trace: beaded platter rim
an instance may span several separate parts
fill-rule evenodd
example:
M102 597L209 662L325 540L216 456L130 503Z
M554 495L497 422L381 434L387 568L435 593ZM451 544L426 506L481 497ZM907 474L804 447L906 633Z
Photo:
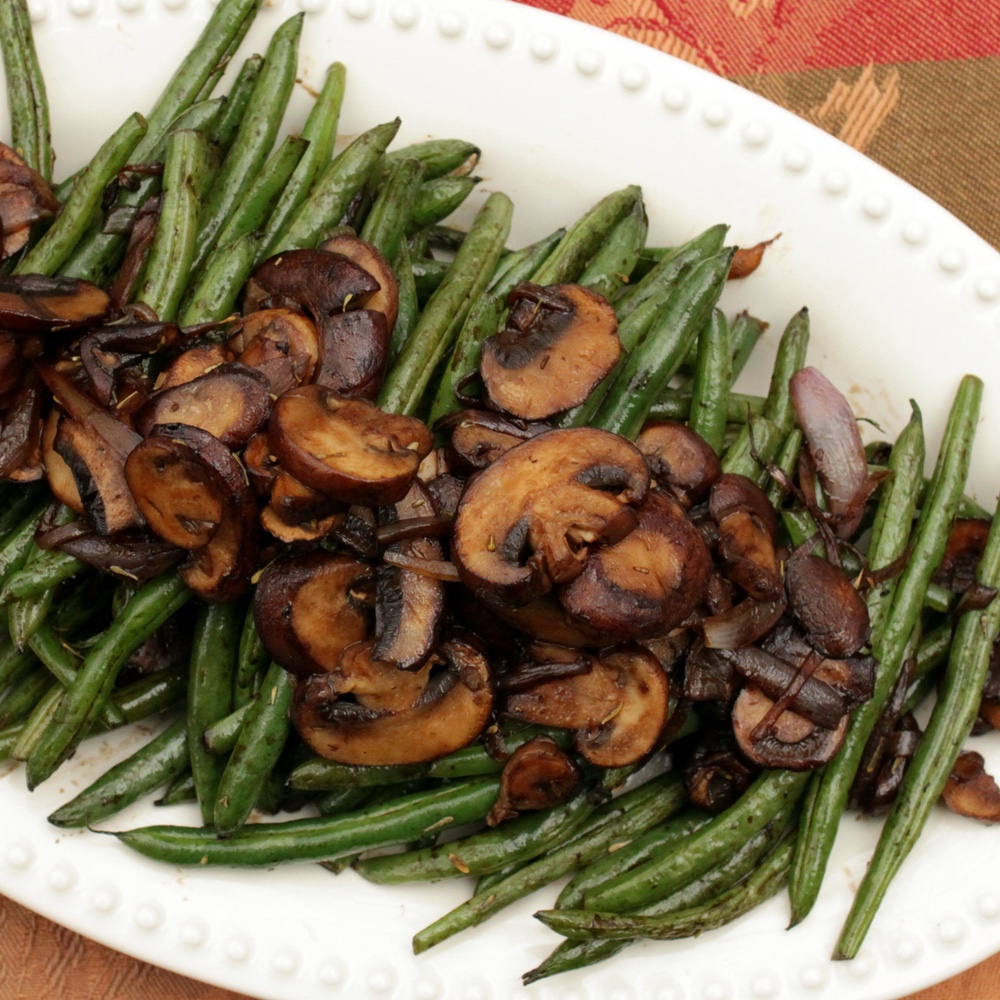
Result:
M570 221L605 191L639 179L664 240L726 218L738 240L783 234L758 277L726 295L733 308L747 305L777 328L806 300L818 338L811 359L851 386L852 401L893 427L911 395L920 401L929 430L947 408L951 376L961 370L994 371L1000 358L1000 255L940 206L820 130L746 91L652 49L576 22L502 0L274 0L244 46L260 45L282 16L305 10L303 78L315 80L330 57L349 67L344 130L360 129L404 106L402 141L455 128L484 146L482 190L502 187L532 210L516 231L523 238L542 234L550 220ZM453 883L401 892L315 872L308 866L254 873L190 871L155 865L92 833L56 831L43 816L136 742L135 734L96 743L30 797L16 768L0 779L0 806L8 819L0 836L0 891L49 918L135 957L253 996L489 1000L499 997L725 1000L729 997L889 1000L948 977L1000 948L1000 877L978 869L994 855L990 831L944 815L936 818L854 963L827 961L851 885L863 871L874 837L874 824L846 822L828 880L812 918L789 933L779 899L729 928L691 943L640 944L604 966L522 988L516 976L542 959L558 940L530 918L548 897L528 899L483 927L413 959L408 936L461 900L464 891ZM90 62L150 68L127 94L103 92L108 105L87 127L100 137L163 79L210 10L209 0L31 0L42 60L65 66L70 40L95 40ZM69 166L92 151L85 131L62 110L62 78L52 87L57 148ZM162 812L135 806L108 829L164 820ZM421 86L384 85L369 63L376 58ZM945 339L955 358L921 366L918 354ZM83 96L115 80L110 67L73 90ZM986 419L977 454L997 450L999 431ZM875 374L871 384L853 380L859 354ZM973 484L985 503L996 488L984 477ZM1000 759L993 739L981 744L990 763ZM999 405L987 394L986 417Z

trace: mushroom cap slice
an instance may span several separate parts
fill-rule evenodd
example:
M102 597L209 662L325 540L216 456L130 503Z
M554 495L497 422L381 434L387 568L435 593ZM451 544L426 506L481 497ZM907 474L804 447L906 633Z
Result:
M591 546L617 542L636 526L637 518L632 505L642 502L650 477L641 453L626 438L604 431L585 427L545 432L509 450L470 481L457 511L452 543L452 556L464 584L492 606L501 601L519 607L580 574Z
M279 467L268 491L268 503L261 511L260 520L263 527L276 538L290 544L296 542L314 542L327 536L339 526L345 516L345 505L301 483ZM255 479L248 464L248 474L253 485Z
M699 434L685 424L674 420L646 424L636 440L636 444L646 457L654 480L689 508L705 499L710 488L722 473L720 460L711 447Z
M60 206L48 183L41 174L29 166L21 156L10 146L0 143L0 251L0 260L12 256L27 244L33 223L58 211Z
M316 318L348 308L361 308L380 288L379 282L370 272L343 254L321 249L298 249L279 253L265 260L256 268L245 289L244 312L255 311L265 305L291 306L300 307Z
M373 245L351 234L339 234L321 244L321 249L341 254L349 258L375 278L380 287L366 300L366 307L384 314L389 334L394 330L398 312L399 288L398 278L395 271L380 251ZM351 302L348 307L355 307Z
M605 298L580 285L569 284L542 286L526 282L515 287L508 296L509 313L505 328L484 342L481 353L480 374L490 400L498 408L524 419L542 419L582 403L594 387L616 364L621 352L614 309Z
M152 396L135 415L134 422L138 432L145 435L157 424L179 423L203 428L232 449L241 448L266 421L270 411L271 402L268 379L255 369L239 362L221 365L183 384L159 391Z
M618 767L637 762L657 747L670 713L668 679L658 660L650 651L635 643L613 647L590 659L590 669L550 680L544 680L508 695L503 706L503 713L526 722L576 730L575 747L591 763L604 767Z
M680 504L658 491L650 491L637 510L639 524L625 538L612 545L602 546L592 552L581 574L559 591L559 600L571 621L579 621L606 636L605 642L661 636L678 626L692 613L703 598L712 567L711 556L697 527L689 520Z
M268 427L269 442L282 467L307 486L347 503L381 505L393 503L403 498L415 477L421 461L431 450L433 442L429 428L416 418L387 414L368 401L342 396L322 386L309 385L286 392L274 403Z
M357 309L349 312L335 313L320 319L318 332L320 359L314 377L316 383L342 394L374 399L381 387L388 359L390 336L386 320L382 313L373 309Z
M418 763L436 759L473 742L488 724L493 708L493 688L488 662L478 646L470 640L456 635L447 639L437 649L429 669L418 672L426 677L426 686L410 706L396 710L377 709L340 697L339 688L344 681L331 674L316 674L298 684L293 701L292 720L304 742L322 757L352 765L380 765ZM410 685L417 674L401 671L393 672L405 675L399 682Z
M253 611L258 632L270 656L287 670L300 676L331 671L336 667L345 649L367 637L373 615L375 572L371 565L346 556L320 551L281 557L270 564L261 574L255 591Z
M230 350L236 353L240 362L261 372L268 380L272 394L276 396L295 387L312 381L319 359L319 341L315 322L300 311L283 308L259 310L243 318L227 345Z
M487 818L487 825L494 826L506 820L514 818L522 811L550 808L568 801L579 789L583 776L580 767L551 737L542 735L532 738L515 749L505 764L501 774L499 795Z
M66 277L50 277L37 274L0 276L0 329L10 333L39 334L58 329L74 329L95 324L104 318L111 306L110 297L99 287L83 280Z

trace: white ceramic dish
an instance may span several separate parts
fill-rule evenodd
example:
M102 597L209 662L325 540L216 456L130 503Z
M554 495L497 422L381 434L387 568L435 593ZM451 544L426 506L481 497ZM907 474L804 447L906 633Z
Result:
M908 414L908 398L919 400L933 447L959 376L967 370L993 376L1000 368L1000 255L935 204L853 151L755 96L662 54L574 22L498 0L272 0L244 48L260 48L284 15L306 9L301 76L314 85L333 58L347 63L349 85L341 127L346 135L400 115L400 143L430 135L471 137L484 147L482 191L501 187L518 205L512 242L522 242L571 221L604 193L630 182L644 186L654 240L674 243L719 220L731 223L733 239L746 243L782 233L759 273L726 292L730 308L746 306L773 323L770 342L801 304L810 306L814 335L810 358L850 393L858 410L894 432ZM523 988L518 980L560 940L530 918L553 894L541 894L416 959L409 952L410 935L461 900L468 887L455 884L399 890L364 885L350 873L335 879L309 865L266 872L191 871L156 865L125 851L113 838L51 829L43 818L135 742L96 741L31 796L18 769L0 779L0 890L42 914L113 947L190 976L261 998L396 998L476 1000L535 996L540 1000L786 998L885 1000L948 977L1000 948L1000 843L996 830L941 814L935 818L895 884L857 961L833 964L827 959L877 831L877 823L845 821L820 902L806 923L786 933L786 903L781 897L728 929L688 943L637 945L601 967ZM48 79L60 173L76 168L130 111L146 109L208 14L208 0L32 0L38 44ZM994 462L1000 440L1000 398L990 384L976 453L974 493L988 505L999 484ZM165 818L150 807L135 808L108 826L120 828ZM767 349L747 379L760 383L770 360ZM994 767L1000 760L996 741L980 741ZM301 119L306 98L301 92L290 117Z

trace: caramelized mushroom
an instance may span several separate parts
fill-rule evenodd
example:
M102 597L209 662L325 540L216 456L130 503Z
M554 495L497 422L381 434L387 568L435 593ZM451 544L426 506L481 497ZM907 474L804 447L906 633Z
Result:
M236 354L240 362L261 372L268 380L271 392L275 397L297 386L312 382L319 359L319 340L315 322L302 313L291 309L267 309L255 312L243 318L227 345L228 349Z
M639 645L627 644L603 651L598 657L573 652L575 670L571 674L541 680L509 694L503 705L505 715L527 722L575 730L575 748L591 763L604 767L618 767L637 762L657 747L669 716L669 686L666 675L655 656Z
M232 353L222 344L206 344L192 347L184 351L175 358L160 372L154 383L154 390L165 390L191 381L205 374L220 365L234 360Z
M341 234L331 238L322 244L321 249L343 255L353 261L371 275L379 283L379 289L366 299L365 307L384 314L388 334L393 331L397 319L399 294L398 281L395 270L375 246L351 234ZM348 308L356 308L356 303L350 303Z
M262 510L260 519L263 527L278 539L287 543L302 542L314 542L327 536L338 526L344 517L345 504L303 484L279 468L270 485L268 503Z
M111 406L116 400L116 387L117 375L123 367L137 364L143 359L174 343L177 339L180 331L176 324L168 323L137 322L128 324L115 324L99 328L86 334L80 341L79 352L82 365L89 378L92 391L96 399L104 406Z
M457 410L436 423L435 431L449 432L449 459L458 471L469 472L482 469L489 465L505 452L520 443L551 429L551 425L541 422L525 422L492 412L479 410Z
M27 244L33 222L52 216L61 207L50 186L40 174L29 166L15 150L4 143L0 143L0 261L18 252Z
M722 471L719 459L705 440L685 424L673 420L646 424L636 440L636 445L645 456L654 480L688 508L703 501Z
M520 812L549 808L566 802L575 794L582 782L582 772L578 764L561 749L556 741L547 736L536 736L517 747L506 762L501 774L499 795L487 817L487 824L492 827L517 816Z
M848 657L857 653L869 638L870 624L867 606L856 589L837 566L815 555L798 553L792 556L785 564L785 581L790 610L801 625L813 647L826 656L837 659Z
M312 385L288 391L275 402L268 427L269 442L282 467L306 485L346 503L377 505L393 503L405 496L422 460L432 449L432 437L426 426L415 418L387 414L368 401L344 397L324 387Z
M135 415L134 422L139 433L145 436L158 424L179 423L202 428L232 449L239 449L262 427L270 412L271 401L268 380L256 370L240 363L219 365L209 372L177 386L154 393Z
M373 615L375 572L373 566L345 556L316 551L280 557L261 573L255 592L253 612L259 635L271 657L292 673L302 676L334 670L347 646L366 639Z
M606 642L655 637L665 634L686 620L702 599L711 569L711 558L699 532L678 503L659 491L650 491L637 509L638 524L626 537L616 543L594 549L580 574L560 591L559 600L571 622L579 621L606 635Z
M453 533L452 556L464 583L478 596L490 602L523 605L551 589L552 585L570 582L581 572L591 546L617 542L636 526L637 516L631 505L642 501L648 485L648 470L640 452L626 439L601 430L581 428L549 431L509 450L470 482L460 504Z
M373 399L377 396L382 383L388 359L390 333L384 314L373 309L357 309L352 311L332 314L319 323L319 362L314 378L315 383L331 389L341 394Z
M110 307L110 297L97 286L83 280L65 277L51 277L35 274L0 276L0 328L8 332L26 334L42 334L55 330L69 330L95 324L104 318Z
M372 668L372 660L362 657L359 650L340 665L345 670L364 664L364 673L318 673L299 683L294 696L292 719L303 741L319 755L345 764L378 765L417 763L436 759L471 743L485 728L493 708L493 691L487 659L469 638L456 634L444 640L420 671L400 671L388 664L379 672ZM372 700L384 702L392 690L414 692L415 683L422 687L407 707L395 708L373 707ZM380 675L382 683L376 686L373 679Z
M565 284L544 287L526 282L516 286L508 296L509 313L505 329L484 341L481 354L480 374L490 400L497 407L516 416L532 420L539 420L582 403L594 387L617 363L621 350L614 310L605 298L579 285Z
M992 823L1000 821L1000 790L992 776L986 772L984 758L978 752L966 751L958 755L942 792L942 800L949 810L958 814Z

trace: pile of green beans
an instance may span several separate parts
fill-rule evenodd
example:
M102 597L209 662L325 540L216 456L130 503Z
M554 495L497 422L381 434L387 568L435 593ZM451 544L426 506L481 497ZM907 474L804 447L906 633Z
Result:
M925 438L919 408L890 448L885 482L870 498L863 565L875 572L905 561L903 572L868 591L872 652L879 664L874 696L853 714L844 749L820 772L764 770L736 802L714 817L691 807L665 747L645 769L589 770L582 790L566 803L489 828L502 762L482 741L429 764L349 768L308 754L289 723L295 679L266 655L247 600L215 605L197 600L173 571L139 585L98 573L79 559L35 544L40 525L69 521L43 486L0 482L0 759L23 760L29 789L49 779L88 737L155 715L159 733L48 817L56 827L92 827L140 800L196 803L203 826L152 825L115 834L124 845L167 864L264 867L311 862L385 884L473 876L471 898L414 936L417 953L481 923L515 900L568 876L555 904L536 915L567 941L523 978L529 982L606 959L637 938L687 938L730 922L788 885L792 924L806 918L816 899L865 747L899 682L910 680L908 708L937 686L937 702L843 929L835 957L854 957L889 885L926 823L974 722L1000 619L1000 600L951 620L951 595L931 582L952 525L962 511L991 517L963 497L984 386L969 375L959 385L930 482L924 482ZM458 391L478 369L480 345L503 326L508 293L520 282L577 282L609 298L618 319L622 358L584 402L553 420L560 427L594 426L634 439L648 420L686 420L719 456L723 470L756 479L781 512L789 546L807 543L819 530L813 517L793 508L774 469L794 472L803 444L788 385L806 362L811 320L802 308L781 333L766 394L738 392L735 384L768 324L743 312L730 318L718 306L735 254L719 224L669 248L650 247L642 191L631 185L607 195L580 217L528 247L508 248L514 205L501 191L484 198L467 232L446 222L477 188L479 148L468 140L435 140L390 149L401 122L380 122L342 146L336 141L348 70L332 62L300 134L278 134L297 73L303 14L281 24L265 52L244 58L223 96L214 95L262 0L221 0L198 40L151 110L129 116L82 170L56 188L63 207L3 272L79 277L107 286L122 264L130 221L150 197L160 199L155 238L129 300L185 327L224 322L256 264L278 251L315 246L347 226L382 251L400 276L400 310L378 403L384 410L436 420L462 407ZM52 179L48 108L25 0L0 2L0 31L14 146L41 177ZM128 682L121 673L134 652L168 622L180 622L193 639L186 665ZM982 588L1000 588L1000 528L994 518L977 576ZM163 165L117 192L108 211L105 196L127 163ZM503 724L508 751L542 731ZM314 816L263 820L261 816L306 809ZM572 742L565 731L545 731L565 748Z

